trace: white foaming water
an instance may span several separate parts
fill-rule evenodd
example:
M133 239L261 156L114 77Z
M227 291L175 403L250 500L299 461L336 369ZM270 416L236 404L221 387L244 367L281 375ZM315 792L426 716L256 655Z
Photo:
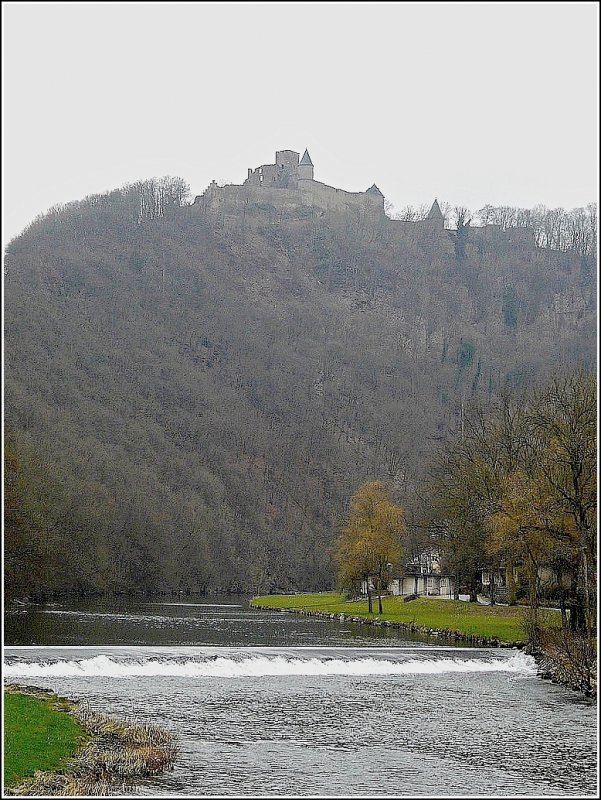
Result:
M13 678L56 677L90 677L95 676L128 678L157 676L193 678L202 677L218 677L222 678L332 675L349 676L461 673L490 672L505 672L524 675L536 675L536 664L531 656L519 652L508 658L474 659L444 658L436 659L423 659L413 658L404 661L370 658L300 658L281 655L270 657L262 655L238 658L221 656L201 659L135 659L121 660L102 655L76 660L60 660L52 662L14 662L5 664L5 676Z

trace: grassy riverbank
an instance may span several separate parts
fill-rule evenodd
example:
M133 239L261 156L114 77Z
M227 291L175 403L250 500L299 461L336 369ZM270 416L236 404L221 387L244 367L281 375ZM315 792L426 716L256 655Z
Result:
M82 725L66 712L69 708L69 704L54 696L42 698L9 692L4 692L4 785L8 786L34 774L35 770L56 770L64 766L77 749L88 737Z
M90 711L74 702L36 688L10 684L5 687L5 758L4 785L6 795L15 796L104 796L127 793L129 787L140 779L161 772L172 764L178 752L173 734L154 726L120 722Z
M374 618L392 623L453 633L458 632L465 635L493 639L508 643L526 641L526 636L523 625L526 610L520 607L498 606L488 606L467 602L424 597L405 603L402 597L383 596L383 613L369 615L367 600L346 601L342 594L334 592L310 594L256 596L251 602L251 606L276 609L341 614L351 617ZM551 624L560 624L560 612L545 612ZM377 598L372 605L377 610Z

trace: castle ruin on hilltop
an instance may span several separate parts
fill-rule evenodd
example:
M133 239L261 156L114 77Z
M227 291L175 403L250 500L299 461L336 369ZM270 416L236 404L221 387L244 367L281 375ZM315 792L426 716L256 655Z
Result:
M351 192L324 184L314 179L314 166L308 151L300 158L299 153L291 150L282 150L275 153L275 163L248 169L248 175L243 184L219 186L214 180L201 196L195 197L195 203L207 211L226 212L242 211L252 206L266 209L271 205L274 209L292 212L312 211L349 213L366 218L385 219L383 194L375 184L363 192ZM445 221L436 200L427 219L442 229Z
M285 220L291 224L301 224L309 218L333 213L342 215L362 225L384 227L392 237L403 239L409 238L440 243L445 239L447 248L451 246L450 239L456 232L445 230L445 219L438 202L434 200L426 219L411 221L391 219L385 214L383 194L375 184L364 192L351 192L330 186L315 180L313 163L307 149L302 157L294 150L283 150L275 152L275 163L249 168L246 180L240 185L227 184L220 187L214 179L204 193L195 198L194 205L200 212L214 216L220 228L250 224L259 224L267 218L271 222ZM534 246L533 232L527 228L512 228L506 231L497 225L471 227L468 223L470 244L481 248L495 244Z

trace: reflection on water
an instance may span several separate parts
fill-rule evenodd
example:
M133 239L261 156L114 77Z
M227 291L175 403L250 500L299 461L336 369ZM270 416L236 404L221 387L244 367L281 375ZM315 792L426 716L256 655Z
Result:
M8 610L5 616L5 644L10 645L160 645L292 645L315 644L333 645L385 643L401 643L409 640L424 641L423 637L400 634L389 628L357 625L353 623L302 617L288 613L254 610L249 608L249 599L226 595L213 603L202 597L195 601L163 602L87 600L76 603L56 603L43 606Z

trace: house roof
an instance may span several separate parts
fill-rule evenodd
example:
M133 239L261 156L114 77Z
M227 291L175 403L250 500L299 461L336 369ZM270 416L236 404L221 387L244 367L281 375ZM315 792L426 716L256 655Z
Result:
M308 148L307 150L306 148L302 158L300 162L299 161L300 165L308 165L313 166L313 163L308 152Z
M371 193L379 195L383 197L383 194L376 184L374 183L367 191Z

